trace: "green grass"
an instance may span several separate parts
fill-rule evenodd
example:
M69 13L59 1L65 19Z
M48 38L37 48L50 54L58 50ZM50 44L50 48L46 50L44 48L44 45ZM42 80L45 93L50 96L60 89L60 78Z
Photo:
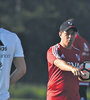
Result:
M18 84L13 85L10 87L10 95L11 95L11 100L45 100L46 97L46 86L43 85L36 85L36 84L21 84L21 83L18 83ZM19 99L19 98L23 98L23 99ZM14 99L14 98L17 98L17 99ZM13 98L13 99L12 99ZM25 98L25 99L24 99ZM27 99L26 99L27 98Z
M12 98L9 100L39 100L37 99L28 99L16 98Z
M87 94L88 100L90 100L90 86L87 91Z
M21 99L19 98L19 99L18 98L11 98L10 100L33 100L33 99L22 99L22 98ZM35 99L34 99L35 100Z
M46 86L45 86L41 84L42 85L32 84L23 84L19 83L14 85L13 84L10 88L10 92L11 98L10 100L46 100ZM87 94L88 99L86 100L90 100L90 87L88 87Z

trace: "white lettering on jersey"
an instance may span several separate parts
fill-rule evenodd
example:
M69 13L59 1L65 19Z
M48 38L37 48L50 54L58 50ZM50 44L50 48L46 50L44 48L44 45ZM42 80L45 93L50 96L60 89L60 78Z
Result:
M80 64L76 62L75 63L71 62L67 62L67 64L71 65L77 68L79 68L79 66Z
M63 55L62 53L61 58L65 58L64 53Z
M89 49L86 43L84 41L84 51L87 51L88 53Z
M86 52L82 52L82 56L89 56L89 53Z
M78 60L79 62L80 60L80 56L77 54L75 54Z

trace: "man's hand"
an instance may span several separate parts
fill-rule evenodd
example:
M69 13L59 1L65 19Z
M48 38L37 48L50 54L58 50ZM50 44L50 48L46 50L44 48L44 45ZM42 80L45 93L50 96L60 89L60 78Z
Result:
M81 74L81 73L79 69L75 67L74 68L73 66L71 71L74 75L75 76L80 76Z

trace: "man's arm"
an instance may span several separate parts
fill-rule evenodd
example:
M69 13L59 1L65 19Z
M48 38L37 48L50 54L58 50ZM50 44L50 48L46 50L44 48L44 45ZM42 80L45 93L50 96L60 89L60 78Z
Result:
M14 83L22 77L26 72L26 66L25 62L24 57L15 57L14 60L14 64L16 68L14 72L13 71L10 77L10 84L13 84Z
M68 64L63 60L59 59L57 59L54 61L54 65L60 68L61 70L66 71L71 71L75 76L79 76L80 74L80 70L77 68Z

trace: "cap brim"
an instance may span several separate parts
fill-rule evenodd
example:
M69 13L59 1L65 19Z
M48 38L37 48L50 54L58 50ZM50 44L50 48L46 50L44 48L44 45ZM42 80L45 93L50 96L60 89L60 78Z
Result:
M72 29L76 32L77 32L77 28L74 26L70 26L64 30L67 31L70 29Z

